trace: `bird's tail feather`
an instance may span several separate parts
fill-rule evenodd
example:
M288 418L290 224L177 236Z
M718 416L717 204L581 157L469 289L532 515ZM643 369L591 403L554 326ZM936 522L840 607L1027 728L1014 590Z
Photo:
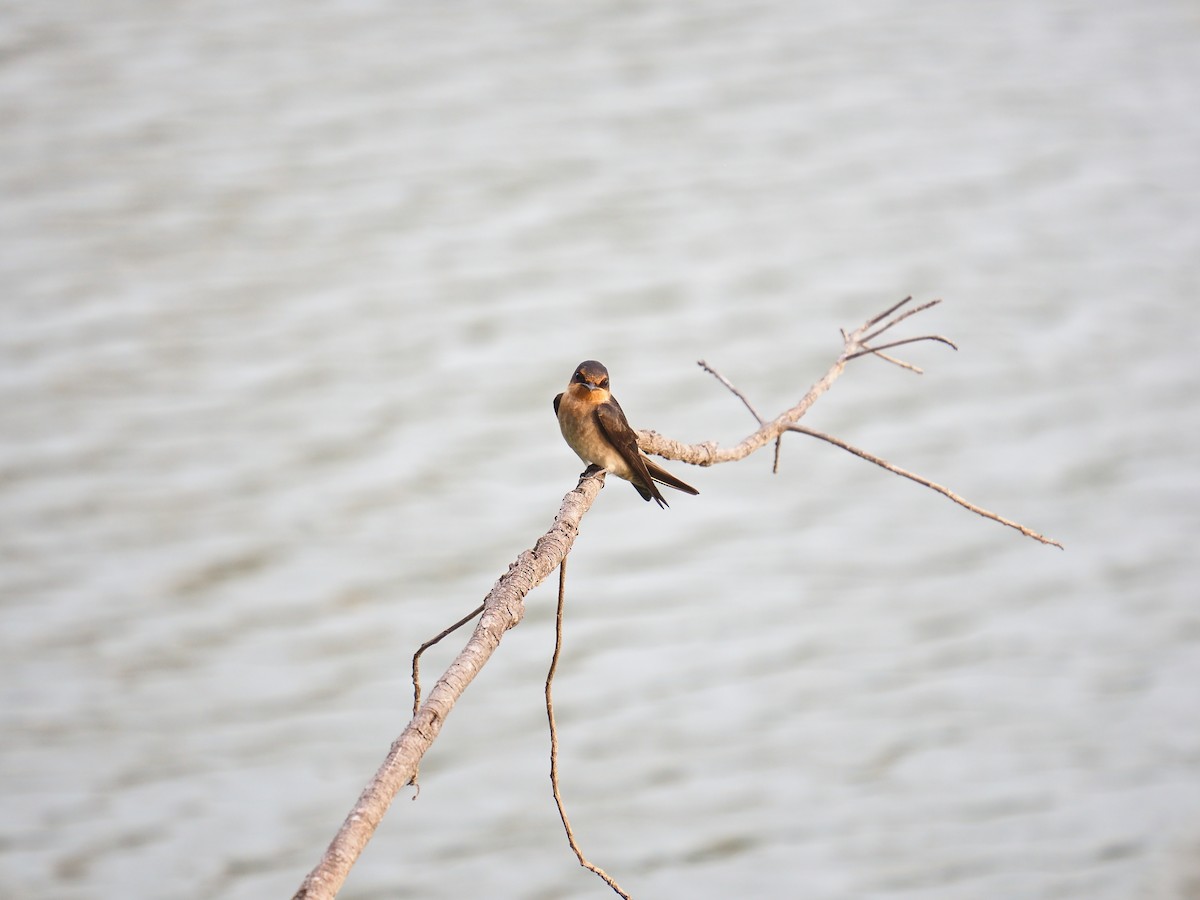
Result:
M698 495L699 491L647 458L644 458L648 472L654 481L692 495Z

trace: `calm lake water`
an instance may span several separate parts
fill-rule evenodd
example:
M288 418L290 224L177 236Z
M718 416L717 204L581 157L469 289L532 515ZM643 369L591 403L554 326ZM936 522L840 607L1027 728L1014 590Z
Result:
M4 4L0 16L0 897L290 897L409 718L409 659L416 645L471 608L549 524L581 467L559 436L549 402L582 358L604 360L632 424L690 441L738 442L754 421L695 361L708 359L770 416L793 404L840 352L840 334L906 295L947 301L903 327L949 335L961 348L911 347L922 377L872 359L857 360L805 420L1065 542L1065 552L1037 544L834 448L793 435L772 477L769 450L737 465L676 470L702 492L659 510L613 479L586 518L571 559L566 644L556 688L564 795L582 847L637 898L1200 898L1200 337L1200 15L1186 2L609 4L103 2ZM570 855L550 796L542 685L553 642L553 586L545 585L455 711L425 762L420 800L398 799L345 886L344 898L601 898L612 895ZM463 642L457 637L426 660L429 683Z

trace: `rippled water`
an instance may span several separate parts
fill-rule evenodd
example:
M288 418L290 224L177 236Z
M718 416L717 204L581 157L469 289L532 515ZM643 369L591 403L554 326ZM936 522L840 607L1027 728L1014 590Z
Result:
M693 364L707 358L771 415L793 403L839 352L839 333L907 294L948 301L911 324L952 336L962 349L912 348L921 378L874 360L855 361L809 421L1064 541L1066 552L1040 546L828 446L791 439L774 478L768 452L738 465L681 473L702 491L659 512L614 480L587 517L571 560L566 652L556 689L566 801L583 848L637 897L1200 897L1200 620L1195 539L1200 529L1200 370L1193 348L1200 325L1200 20L1187 3L720 5L255 4L13 3L0 10L0 592L0 896L285 897L300 883L407 719L409 655L418 643L476 604L511 560L546 528L581 467L559 438L549 403L580 358L603 359L632 422L687 440L738 441L753 424L738 402ZM608 891L573 862L550 799L541 685L552 644L552 591L545 587L456 710L424 765L421 799L397 802L347 882L344 897L605 897ZM426 662L431 679L458 643Z

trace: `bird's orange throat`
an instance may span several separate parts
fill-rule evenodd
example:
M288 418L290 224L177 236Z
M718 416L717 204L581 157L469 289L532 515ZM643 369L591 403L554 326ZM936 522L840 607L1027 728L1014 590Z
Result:
M590 390L582 384L573 384L569 386L567 393L574 401L591 406L599 405L607 401L611 396L609 390L601 389Z

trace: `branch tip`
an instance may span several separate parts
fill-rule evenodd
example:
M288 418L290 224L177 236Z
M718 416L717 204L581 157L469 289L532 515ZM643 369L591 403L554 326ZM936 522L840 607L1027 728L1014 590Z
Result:
M941 494L967 510L1016 530L1025 536L1047 545L1065 549L1060 542L1032 530L1027 527L974 504L945 487L921 476L893 464L864 450L853 446L830 435L798 425L793 425L788 430L817 438L847 451L886 470L922 485Z
M865 355L876 354L880 351L904 345L925 341L937 342L946 345L957 352L958 348L954 342L942 335L924 335L920 336L902 339L886 343L877 347L867 347L862 339L856 343L861 349L847 354L842 358L847 362Z
M885 319L906 304L912 301L913 297L909 295L883 312L868 320L864 326L864 329L869 327Z

